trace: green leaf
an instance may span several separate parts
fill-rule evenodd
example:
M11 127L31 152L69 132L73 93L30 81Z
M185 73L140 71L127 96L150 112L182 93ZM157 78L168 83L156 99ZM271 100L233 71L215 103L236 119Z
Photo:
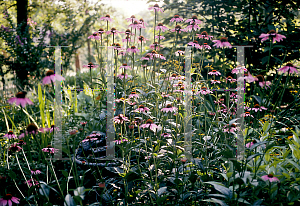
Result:
M270 124L269 121L266 121L263 127L263 130L265 134L269 129Z
M224 195L228 198L231 199L232 197L232 191L228 188L227 188L222 185L219 184L221 183L213 182L206 182L204 183L213 185L216 190Z
M300 150L293 145L289 144L290 147L292 151L292 153L299 161L300 159Z
M68 174L65 170L61 170L62 174L67 178L68 178Z
M10 178L15 180L16 178L16 174L13 170L9 170L8 174Z

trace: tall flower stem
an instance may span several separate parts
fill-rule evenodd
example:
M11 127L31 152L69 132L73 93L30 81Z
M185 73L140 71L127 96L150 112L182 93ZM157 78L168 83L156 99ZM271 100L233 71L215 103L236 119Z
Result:
M154 30L154 41L152 42L155 42L155 29L157 18L157 11L155 10L154 9L155 15L154 28L153 32Z

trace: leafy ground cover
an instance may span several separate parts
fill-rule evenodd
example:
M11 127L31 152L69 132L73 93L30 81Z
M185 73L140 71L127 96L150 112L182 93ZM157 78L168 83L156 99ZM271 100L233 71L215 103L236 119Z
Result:
M299 104L299 90L298 69L293 63L282 60L279 68L271 68L269 62L272 57L272 49L285 47L279 43L285 41L285 36L274 30L261 34L262 49L268 52L266 69L275 72L269 76L251 73L247 65L240 65L236 62L227 62L225 53L233 47L226 37L214 38L205 31L199 32L202 21L195 15L186 20L177 15L169 21L173 24L171 29L156 21L158 13L164 10L157 5L149 8L155 14L153 34L154 42L145 51L146 38L140 34L145 27L143 20L132 16L128 19L129 29L122 33L111 26L111 17L107 15L101 18L107 25L106 29L101 29L90 36L96 48L95 62L84 66L90 70L75 77L60 76L51 69L30 90L18 92L14 98L2 99L1 146L1 193L0 205L20 204L27 205L205 205L298 205L300 185L299 166L300 155ZM114 95L115 100L114 123L115 134L116 159L104 161L99 160L106 155L98 149L109 145L105 138L107 127L107 95ZM106 51L100 46L108 46L114 50L115 90L114 94L107 94L107 70ZM187 105L186 96L190 92L192 135L192 158L186 156L186 132L185 127ZM54 85L56 81L62 81L61 125L55 124L55 92ZM185 52L186 45L180 44L177 37L184 32L189 34L190 41L187 46L192 50L190 60ZM163 33L174 32L173 46L163 51ZM241 135L244 140L245 153L242 159L234 159L237 155L237 140ZM241 96L235 91L220 91L224 89L237 88L239 81L245 85L245 95ZM58 132L62 134L62 146L61 151L54 147L54 139ZM191 90L187 91L186 74L191 60ZM240 98L244 99L244 113L238 117L237 104ZM117 34L125 38L122 45L114 41ZM54 155L59 153L67 160L57 160ZM238 119L244 117L244 125L238 124ZM219 56L212 56L210 51L218 52ZM108 45L108 39L112 39L113 45ZM80 150L81 157L76 156ZM242 77L236 78L241 73Z

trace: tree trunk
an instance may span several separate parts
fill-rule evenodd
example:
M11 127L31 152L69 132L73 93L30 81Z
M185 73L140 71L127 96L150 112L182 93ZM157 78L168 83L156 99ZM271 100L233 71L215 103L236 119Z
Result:
M79 51L77 51L77 53L75 55L75 59L76 73L79 72L81 72L81 66L79 54Z

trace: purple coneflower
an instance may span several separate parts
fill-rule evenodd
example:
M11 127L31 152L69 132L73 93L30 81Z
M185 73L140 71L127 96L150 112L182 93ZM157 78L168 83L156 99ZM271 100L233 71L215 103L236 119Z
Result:
M24 108L27 104L32 105L33 105L33 103L30 99L26 98L26 96L27 92L23 91L22 92L18 92L16 95L16 97L10 98L8 101L9 104L11 104L15 103L17 106L20 105Z
M139 95L135 92L131 92L131 93L128 98L130 99L131 98L139 98Z
M273 174L267 174L269 175L265 175L261 177L264 181L276 182L280 182L280 181L276 176L275 178Z
M132 22L137 21L137 20L133 14L130 18L128 18L124 19L128 22Z
M127 69L131 69L130 65L129 67L125 62L124 64L121 64L123 65L118 68L122 69L123 68L127 70Z
M124 140L117 140L113 141L117 144L120 144L124 142L128 142L128 140L126 139L122 139Z
M127 121L128 122L129 121L127 117L126 118L123 114L119 114L119 115L114 117L114 122L117 124L122 124Z
M197 24L193 22L194 23L192 23L186 27L184 31L187 31L185 32L190 31L194 30L195 31L200 30L200 28Z
M218 47L216 48L221 48L225 47L232 48L232 45L229 43L227 38L225 37L223 37L219 40L214 40L212 41L216 43L212 46Z
M46 146L48 147L42 149L42 151L47 153L54 154L54 153L59 151L59 150L54 148L50 145Z
M254 140L250 142L245 145L247 149L248 148L251 148L253 145L257 143L257 142L258 141Z
M193 15L191 19L188 19L184 22L189 23L190 21L190 24L194 23L198 25L199 24L204 23L202 21L198 19L196 15Z
M9 131L8 133L3 136L9 138L7 139L12 139L12 138L16 139L17 138L14 134L13 131Z
M29 180L24 182L26 185L28 182L29 187L33 186L34 185L39 185L39 183L36 179L32 178L33 179L29 179Z
M18 152L22 150L22 149L19 145L18 147L18 143L14 143L9 147L9 151L14 152Z
M216 75L217 76L222 74L220 72L216 70L213 70L207 74L212 75Z
M7 206L5 205L12 206L13 203L19 204L20 199L16 197L14 197L10 194L7 194L1 198L0 201L0 205L3 206Z
M159 58L163 60L167 60L166 59L163 55L164 54L158 54L160 55Z
M32 169L31 172L32 175L36 175L41 174L41 171L36 169Z
M242 81L246 80L246 82L250 83L256 81L258 81L258 78L253 76L248 72L248 74L246 73L244 77L240 77L236 80L238 81Z
M26 128L26 134L37 134L38 132L38 128L34 123L30 123Z
M178 56L183 56L185 53L185 51L184 51L179 50L175 52L175 55Z
M123 71L121 74L117 76L119 79L123 79L125 77L126 80L128 77L128 75L123 73Z
M127 52L135 53L139 52L139 48L138 50L135 46L131 46L131 48L129 48L128 47Z
M298 71L296 67L291 63L287 63L286 66L283 67L278 70L278 71L283 73L288 72L290 74L294 73L298 73Z
M261 42L265 41L270 38L272 38L274 44L276 41L279 42L282 40L284 39L282 38L286 38L285 36L277 33L276 32L275 30L270 30L267 34L263 33L258 37L263 39L261 41Z
M151 110L149 108L144 106L145 105L139 105L139 107L135 110L133 111L138 112L147 112Z
M253 115L250 114L250 112L246 112L243 114L241 114L241 117L252 117L253 119Z
M204 32L201 32L201 34L196 34L198 38L203 39L210 40L214 37L213 36L209 36L207 32L206 31L202 31Z
M98 33L102 36L103 33L105 32L104 29L100 28L98 31Z
M161 35L157 35L156 37L155 35L155 39L165 39L165 37Z
M88 136L83 140L81 141L84 142L91 141L98 140L98 138L92 138L91 134L90 136Z
M100 20L103 20L111 22L114 20L109 17L111 16L107 14L107 15L104 16L106 17L101 17Z
M170 30L172 32L178 32L179 33L184 32L187 30L183 29L182 28L180 25L176 25L175 28Z
M199 49L206 49L210 50L212 48L208 45L206 44L208 43L204 43L204 45L199 45Z
M211 84L216 84L217 83L219 84L222 83L218 80L211 80Z
M66 79L60 75L55 74L53 70L48 70L46 73L46 77L43 78L42 83L45 84L51 84L51 82L55 83L55 81L62 81Z
M196 93L196 95L200 93L204 95L212 93L214 93L205 87L202 87L201 90Z
M173 21L177 22L181 22L185 20L184 19L179 17L179 15L174 15L174 17L169 21L171 22L175 22Z
M153 7L149 7L148 10L152 10L157 11L164 12L164 9L159 7L158 3L157 5L156 3Z
M192 42L190 42L187 44L196 48L199 48L201 46L197 43L199 42L195 40Z
M117 31L116 28L113 28L105 33L108 35L111 34L120 34L125 32L123 32Z
M147 26L147 25L146 21L145 23L142 17L139 21L140 24L143 24L143 26Z
M165 26L164 27L162 23L158 23L158 27L157 25L155 28L157 31L161 30L163 32L168 30L170 29Z
M155 131L156 131L156 130L158 127L156 124L155 125L151 119L148 119L145 124L143 124L139 127L144 128L150 128L150 130Z
M235 74L247 72L247 69L243 66L238 65L238 66L231 71L232 74Z
M88 37L88 39L90 39L101 40L101 36L98 35L98 32L94 32L93 34Z
M149 46L151 47L149 48L154 49L158 48L162 48L165 47L160 44L157 43L159 42L155 42ZM148 53L153 55L150 56L152 57L156 54L154 53Z
M264 80L263 82L259 82L259 86L262 87L266 88L264 89L270 88L271 82L270 81L266 81L266 83Z
M138 43L143 43L141 42L145 43L149 40L150 39L148 39L143 36L139 36L138 39Z
M133 23L128 26L131 27L134 29L146 28L145 27L144 25L139 23L138 21L134 21Z
M171 134L167 133L162 133L161 136L164 137L172 137Z
M24 140L18 140L20 141L16 144L23 146L21 145L26 145L26 141L25 143Z
M255 103L254 108L250 108L248 109L249 111L252 110L256 112L266 110L268 109L264 107L259 105L260 104L256 104Z
M161 109L162 112L167 112L165 113L172 112L176 112L178 109L177 108L172 106L172 104L167 104L166 107Z
M97 68L98 66L99 65L95 65L91 62L86 65L83 65L83 68Z
M233 78L230 76L229 76L225 79L231 83L238 81L237 80Z

